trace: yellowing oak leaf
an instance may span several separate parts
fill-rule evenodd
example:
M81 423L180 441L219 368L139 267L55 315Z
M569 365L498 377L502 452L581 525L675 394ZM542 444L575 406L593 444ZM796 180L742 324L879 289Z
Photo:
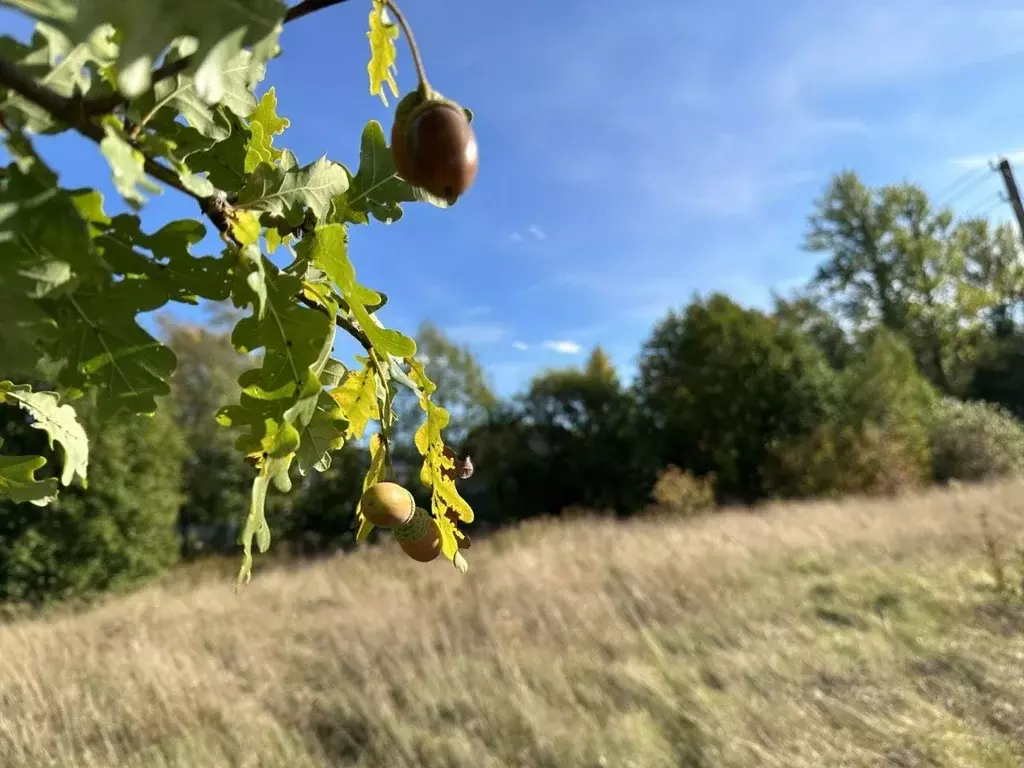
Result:
M361 369L348 371L340 385L331 391L330 395L341 408L349 422L346 438L360 439L371 419L379 420L381 416L374 373L367 357L355 356L364 365Z
M390 89L393 96L398 97L399 93L394 74L397 55L395 43L399 33L396 25L388 18L384 4L381 0L374 0L372 9L369 15L369 30L367 34L370 43L371 57L367 67L370 80L370 93L380 96L385 106L389 105L384 88L385 83Z

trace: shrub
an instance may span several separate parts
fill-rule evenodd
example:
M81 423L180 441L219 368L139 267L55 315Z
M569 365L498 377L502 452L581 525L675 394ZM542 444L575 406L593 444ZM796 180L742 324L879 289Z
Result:
M823 424L806 436L774 446L771 460L766 468L766 483L775 497L839 497L851 494L896 494L920 485L927 479L929 467L914 444L908 444L899 433L869 423L859 426L831 423Z
M713 474L698 478L688 471L684 471L673 465L669 466L660 472L651 494L657 510L675 515L690 516L700 514L715 507L715 478Z
M73 485L61 489L59 500L44 508L7 501L0 503L0 599L39 605L54 600L82 597L105 590L127 587L159 574L175 562L178 556L177 512L184 498L181 488L184 441L178 429L165 410L150 418L141 416L105 423L81 400L75 404L90 440L90 456L88 490ZM31 428L22 414L9 405L0 407L0 430L6 446L25 448L25 452L51 456L43 431ZM52 460L45 469L50 471L61 464Z
M939 482L958 481L979 481L1001 477L1020 472L1024 467L1024 426L1005 409L997 405L980 401L968 402L947 398L940 402L933 411L930 427L930 436L933 476Z

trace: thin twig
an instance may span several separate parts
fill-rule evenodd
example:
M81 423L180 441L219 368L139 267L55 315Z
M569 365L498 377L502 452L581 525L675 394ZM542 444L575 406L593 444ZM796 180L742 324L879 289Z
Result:
M368 352L373 352L374 348L370 340L363 331L356 326L352 321L343 315L337 314L334 319L337 326L343 329L357 341ZM307 306L327 313L326 309L320 304L301 294L298 297L299 302Z
M82 135L99 144L105 137L105 133L101 127L85 119L77 109L75 100L65 98L51 89L38 83L13 64L0 59L0 83L29 101L43 108L54 117L66 123ZM203 200L183 186L176 172L146 156L144 162L145 170L153 177L201 202Z
M410 27L404 15L393 0L383 0L384 5L394 14L405 35L413 60L419 81L420 87L424 92L430 92L430 87L426 75L426 71L416 43Z
M284 18L284 23L288 23L320 10L346 2L348 0L305 0L289 9Z

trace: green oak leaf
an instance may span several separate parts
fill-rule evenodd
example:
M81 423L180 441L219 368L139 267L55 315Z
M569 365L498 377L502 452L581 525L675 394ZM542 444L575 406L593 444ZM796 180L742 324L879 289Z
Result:
M12 456L8 455L0 455L0 498L8 498L17 503L29 502L37 506L44 506L55 500L58 494L58 482L56 478L35 479L35 472L46 464L46 460L43 456L29 455Z
M32 426L46 432L50 449L58 442L63 452L63 468L60 480L67 487L77 475L82 486L87 488L87 471L89 447L88 438L72 406L60 403L60 396L54 392L33 392L29 385L15 385L9 381L0 381L0 402L7 402L18 406L30 414L34 420Z
M265 507L266 495L271 483L284 492L290 490L291 483L287 473L295 454L289 454L280 458L267 458L262 460L260 473L254 480L251 495L250 508L243 528L239 536L239 542L243 547L243 559L238 576L238 584L247 583L251 577L252 555L252 544L254 537L258 548L261 553L268 551L271 541L271 534L265 515Z
M4 251L0 263L0 294L13 296L19 293L36 299L67 288L75 275L100 274L99 268L95 262L88 226L79 213L71 194L58 187L56 174L42 162L31 148L8 141L8 148L17 158L0 173L0 247Z
M308 207L318 220L325 218L330 208L332 199L346 190L348 186L348 172L344 167L322 156L312 164L299 169L285 170L280 167L263 164L259 165L237 195L236 207L266 212L286 220L295 227L303 221L303 206Z
M413 340L395 330L382 328L376 318L368 312L367 306L379 306L382 302L382 296L357 282L355 270L347 254L347 233L343 225L335 223L319 227L299 243L298 250L299 256L326 273L336 285L360 327L380 354L404 357L415 354L416 346Z
M295 299L301 289L301 280L280 270L264 256L263 263L267 293L265 312L262 317L251 315L241 319L232 331L232 343L240 352L247 353L264 348L263 385L267 390L275 390L288 383L301 381L305 371L316 362L320 354L323 340L332 326L331 319L321 312L297 303Z
M331 452L343 448L349 423L344 411L330 395L321 390L312 418L301 431L301 442L297 453L298 469L301 475L306 475L311 468L324 473L331 466Z
M228 138L232 129L221 110L226 109L240 118L247 117L258 104L252 90L253 85L263 78L265 71L263 63L253 63L251 51L241 50L224 63L224 67L220 72L224 89L222 97L215 107L200 97L194 77L180 74L156 82L143 98L132 104L132 114L141 126L147 124L158 110L168 107L170 111L179 113L189 125L205 137L218 141ZM192 40L180 40L175 42L166 59L171 62L187 56L195 47Z
M408 183L398 176L382 127L378 121L369 121L364 128L361 138L359 170L350 182L344 193L335 197L332 221L366 224L370 215L386 224L398 221L403 214L400 203L425 201L439 208L449 207L446 201Z
M156 399L170 393L168 381L176 366L175 354L141 327L135 319L138 314L157 309L166 303L166 292L152 281L142 278L127 278L115 282L111 276L105 281L93 281L79 286L75 291L45 302L48 313L53 317L56 327L55 338L47 345L52 357L67 360L68 364L60 372L59 379L62 384L80 391L96 389L98 411L102 417L111 417L123 411L138 414L152 414L157 410Z
M195 257L189 250L204 238L207 229L199 221L187 219L169 222L152 234L143 234L138 216L127 214L119 214L111 219L102 233L96 236L95 243L101 250L112 270L119 275L148 278L151 286L163 290L164 300L195 304L200 298L215 301L224 301L229 297L233 278L232 262L226 257Z
M177 38L194 37L195 57L185 74L194 76L196 92L206 103L219 103L224 97L227 89L223 72L227 64L244 48L254 49L249 71L254 72L277 53L277 43L288 6L281 0L148 0L144 2L126 2L122 0L0 0L1 4L18 9L58 29L76 44L86 40L101 26L108 25L119 31L121 44L114 69L119 90L129 98L136 99L151 87L151 73L157 60Z
M264 367L247 370L239 379L242 390L238 404L225 406L218 411L216 419L221 426L236 428L247 428L247 432L236 439L235 445L238 450L250 456L283 456L300 449L301 431L314 418L318 399L323 390L320 381L311 370L305 371L299 383L289 382L270 390L263 384L269 377Z
M118 47L112 42L110 28L99 28L75 45L56 28L40 23L36 27L29 45L5 36L0 39L0 58L17 65L21 71L33 78L36 82L64 97L89 93L94 87L91 69L107 67L114 61ZM6 92L0 99L0 107L8 124L20 125L30 132L48 132L56 127L59 131L58 121L42 108L13 92Z
M247 181L244 166L250 131L240 120L222 108L216 107L212 113L221 130L228 134L223 140L216 141L205 136L195 129L175 120L173 111L163 110L148 123L155 133L146 136L158 135L163 147L158 149L158 153L171 159L180 175L184 166L192 174L204 174L207 181L215 188L229 193L237 191ZM152 143L153 139L140 139L140 144Z
M383 104L387 106L388 102L384 87L385 83L390 89L393 95L397 98L399 94L396 80L394 75L397 56L395 41L399 33L397 26L388 18L384 4L381 0L373 0L373 6L369 16L369 28L367 35L371 50L371 57L367 68L370 80L370 93L381 97Z
M145 170L143 153L129 144L113 117L104 121L104 138L100 143L101 151L111 167L114 183L118 191L131 206L137 209L145 203L146 199L139 188L158 194L162 191L160 187L148 178Z

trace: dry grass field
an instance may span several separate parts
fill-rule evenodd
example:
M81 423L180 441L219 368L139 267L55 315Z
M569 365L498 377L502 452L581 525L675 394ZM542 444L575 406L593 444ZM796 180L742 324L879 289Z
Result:
M1012 548L1024 539L1024 484L1015 483L887 501L773 507L757 514L730 512L691 522L647 520L621 524L601 520L533 523L476 544L465 578L442 562L420 567L389 546L289 571L256 570L251 586L236 596L229 582L163 584L77 614L22 621L0 627L0 764L7 766L258 766L651 767L748 767L825 768L829 766L1019 768L1024 762L1024 598L998 596L979 530L979 511L986 511L1004 553L1007 582L1019 590L1021 557Z

